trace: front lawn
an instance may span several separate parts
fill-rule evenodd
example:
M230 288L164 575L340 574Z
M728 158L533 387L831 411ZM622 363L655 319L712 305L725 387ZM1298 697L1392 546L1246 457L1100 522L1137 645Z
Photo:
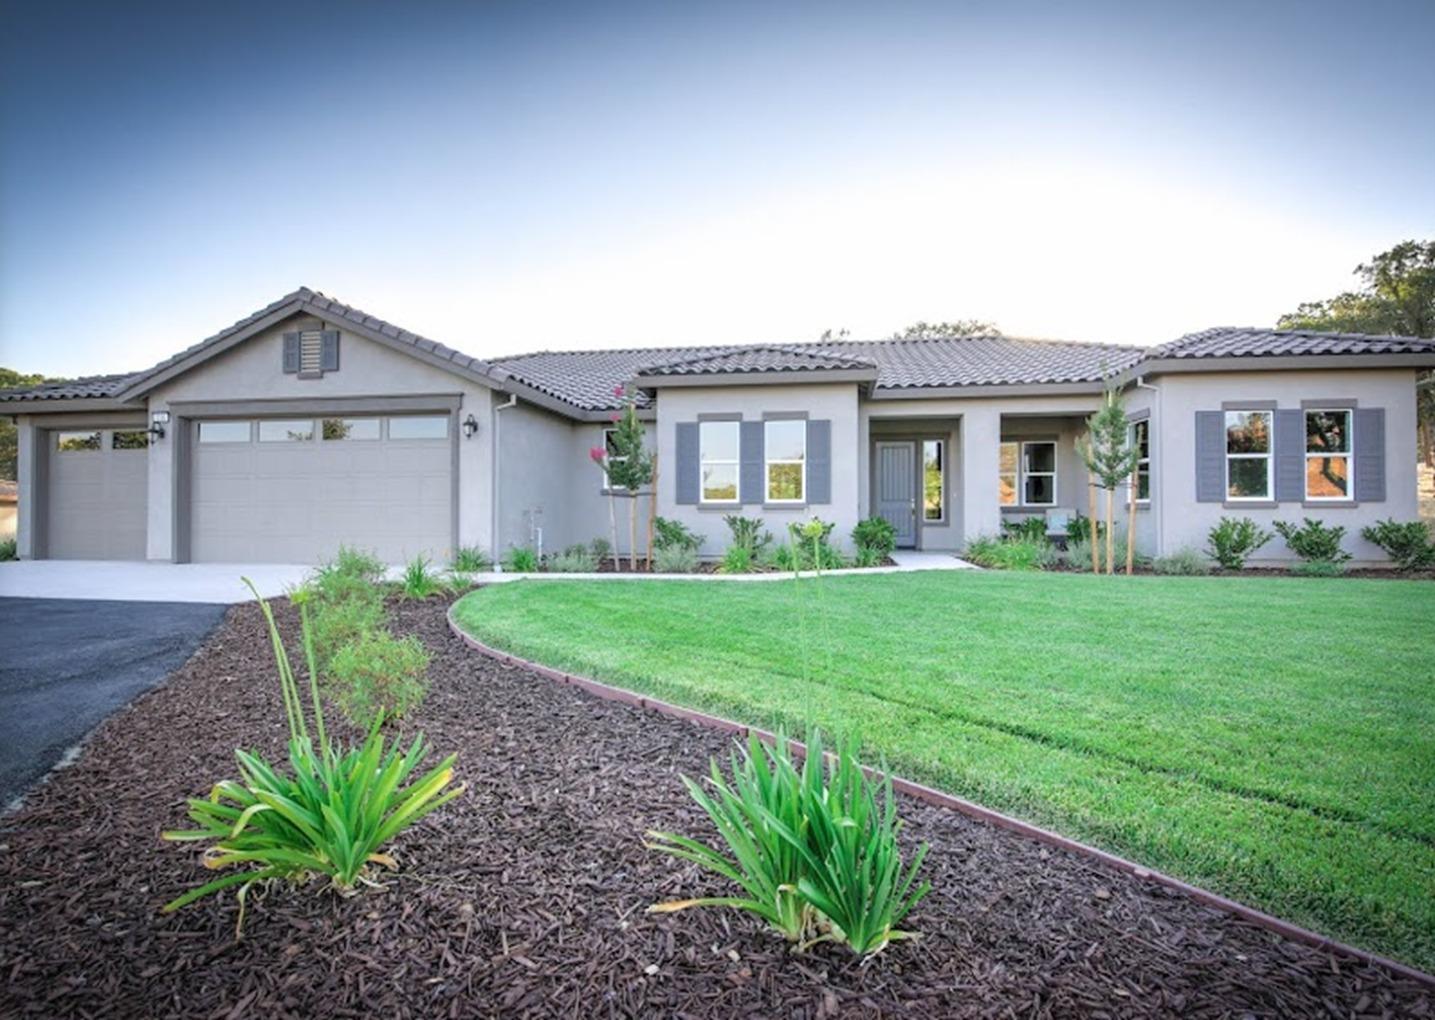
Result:
M1435 970L1435 585L1421 582L1226 578L1117 578L960 572L757 583L527 581L478 590L457 603L456 618L477 638L532 659L756 724L815 722L856 732L896 770L1119 853L1364 947Z

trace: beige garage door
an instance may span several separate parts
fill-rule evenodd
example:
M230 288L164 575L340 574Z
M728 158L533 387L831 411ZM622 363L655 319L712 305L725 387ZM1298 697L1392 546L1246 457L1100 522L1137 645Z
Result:
M197 421L192 445L191 558L197 562L313 563L332 556L341 544L373 551L388 563L402 563L420 553L445 562L450 550L453 519L452 452L448 414L341 418L299 418Z
M146 556L147 459L148 433L143 430L84 429L50 432L46 502L46 556L59 559L145 560Z

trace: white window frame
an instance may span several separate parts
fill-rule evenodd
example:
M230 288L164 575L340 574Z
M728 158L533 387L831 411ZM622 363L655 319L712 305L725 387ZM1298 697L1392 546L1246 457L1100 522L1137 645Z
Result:
M1355 465L1354 452L1354 414L1352 408L1335 407L1303 408L1302 427L1302 446L1304 451L1303 472L1303 488L1304 500L1313 502L1341 503L1354 501ZM1345 434L1347 450L1343 453L1311 452L1307 444L1307 419L1310 414L1329 414L1334 413L1344 414L1346 418ZM1312 458L1329 459L1346 459L1346 494L1331 496L1312 495L1309 491L1309 462Z
M1058 489L1059 445L1055 440L1029 440L1021 442L1018 460L1018 470L1020 485L1018 492L1020 501L1017 505L1023 507L1052 507L1058 505L1059 497ZM1052 447L1052 469L1048 471L1027 471L1027 447L1045 445ZM1050 477L1052 482L1052 499L1047 502L1032 502L1027 499L1026 482L1029 477Z
M806 467L807 441L807 424L804 419L782 418L775 418L763 421L764 437L764 503L781 506L800 506L806 504L806 495L807 473ZM767 429L773 425L789 426L794 424L801 425L802 441L802 458L798 460L769 458L767 454L772 447L767 438ZM771 467L775 465L790 465L797 464L801 470L801 480L800 495L796 498L779 499L771 496ZM741 471L739 464L739 476Z
M1128 443L1139 449L1136 438L1138 429L1144 429L1146 433L1146 456L1138 456L1130 481L1134 500L1137 505L1149 505L1151 501L1150 488L1151 478L1150 434L1150 418L1130 422L1128 433ZM1139 479L1144 469L1148 482L1148 491L1145 497L1140 496Z
M1274 436L1274 411L1262 408L1235 408L1226 410L1223 419L1223 439L1225 463L1224 501L1229 502L1262 503L1274 501L1273 456ZM1230 453L1229 448L1229 416L1234 415L1263 415L1267 422L1267 450L1263 453ZM1231 494L1231 464L1232 460L1263 460L1266 465L1266 490L1264 495L1237 496Z
M940 438L930 438L921 440L922 524L939 525L946 522L946 486L947 464L945 445L945 440ZM926 449L928 444L934 444L938 451L940 487L939 486L938 517L926 517Z
M741 422L737 420L712 420L699 422L699 504L733 506L741 504ZM732 464L734 471L734 497L730 499L711 499L706 496L704 481L704 469L709 465L715 466ZM735 458L709 458L704 455L703 432L708 427L732 428L735 437L733 448L736 454Z

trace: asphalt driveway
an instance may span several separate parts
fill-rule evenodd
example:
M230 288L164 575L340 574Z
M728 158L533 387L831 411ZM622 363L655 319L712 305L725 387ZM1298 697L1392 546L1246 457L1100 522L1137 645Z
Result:
M228 607L217 604L26 598L0 598L0 811L51 768L98 723L181 665L220 621Z

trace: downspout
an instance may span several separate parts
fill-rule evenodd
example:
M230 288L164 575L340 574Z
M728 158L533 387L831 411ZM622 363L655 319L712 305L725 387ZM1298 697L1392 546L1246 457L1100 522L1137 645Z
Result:
M1164 457L1158 455L1153 461L1152 490L1149 512L1152 514L1156 543L1154 555L1160 556L1165 554L1163 518L1165 501L1160 496L1156 482L1161 478L1164 471ZM1164 434L1164 424L1162 420L1162 392L1159 387L1146 383L1143 375L1137 375L1133 383L1136 388L1149 390L1155 394L1153 412L1150 417L1150 431L1155 433L1155 441L1159 450Z
M493 405L493 455L492 459L493 475L491 490L492 509L491 514L491 531L493 546L493 570L498 573L502 573L501 557L499 547L501 467L501 433L499 412L516 406L518 402L517 394L510 394L508 402Z

